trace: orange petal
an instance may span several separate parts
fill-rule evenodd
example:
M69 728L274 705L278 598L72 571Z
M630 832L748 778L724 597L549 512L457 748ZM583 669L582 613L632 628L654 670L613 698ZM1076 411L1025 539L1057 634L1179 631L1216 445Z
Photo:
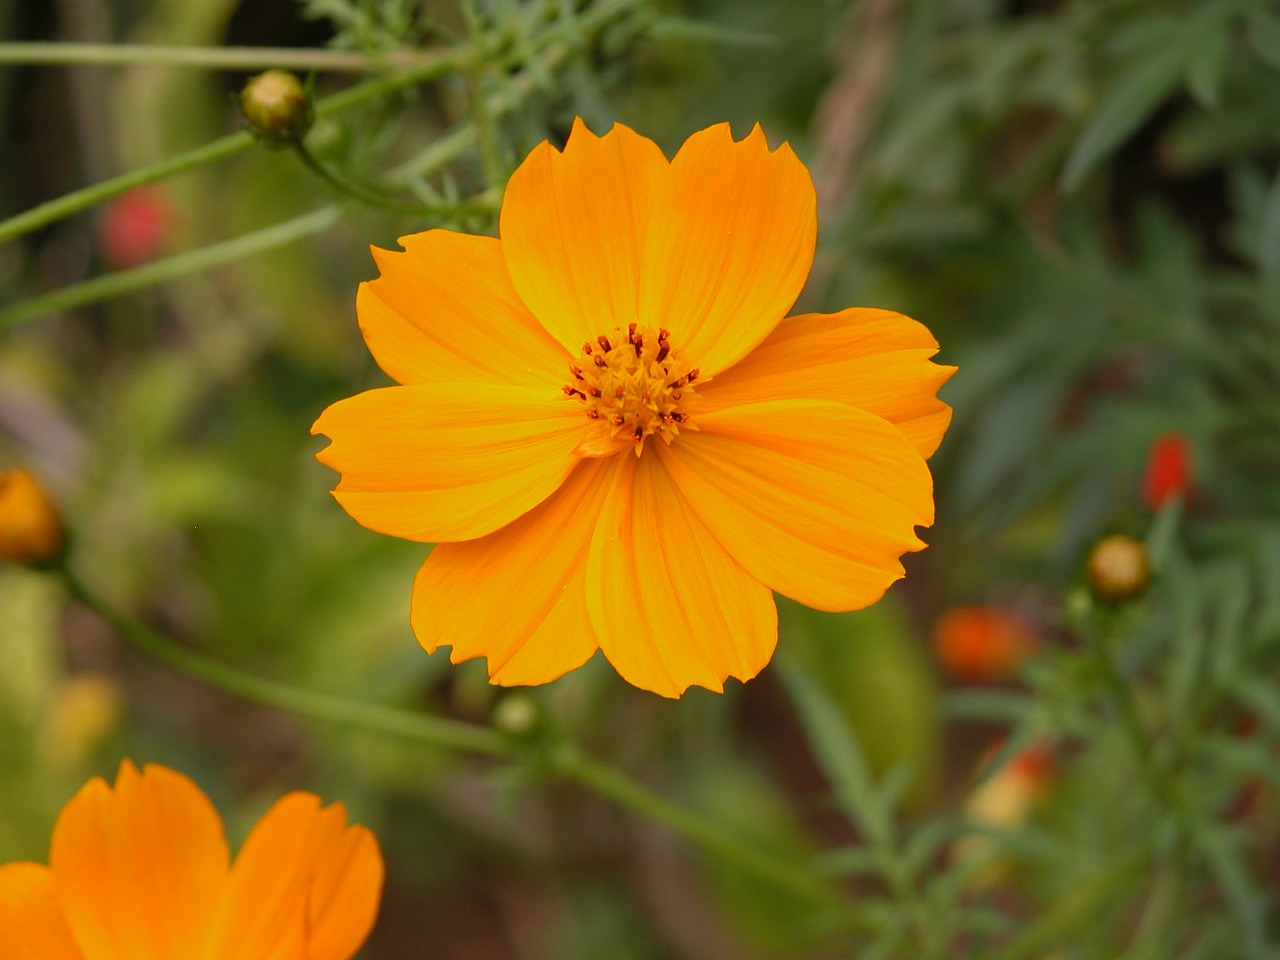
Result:
M727 676L750 679L769 661L777 639L776 609L771 592L734 562L684 501L658 459L648 451L638 459L623 455L593 541L587 565L587 607L604 653L623 678L634 685L672 698L694 684L720 692Z
M352 517L370 529L412 540L428 542L464 540L491 534L552 494L578 460L572 454L586 423L578 405L555 393L499 384L432 385L390 387L369 391L331 405L311 428L334 442L316 456L319 461L343 474L333 494Z
M897 428L870 413L840 404L803 399L740 406L697 417L700 433L682 434L673 445L657 449L677 488L726 550L746 571L776 591L820 610L852 610L874 603L902 573L900 554L924 548L913 528L933 521L932 481L925 461Z
M690 136L671 163L670 172L657 194L645 242L639 312L641 322L670 329L672 343L705 376L724 370L762 341L786 314L802 290L813 260L817 224L815 192L808 172L786 143L771 153L758 124L744 141L734 143L728 124L720 124Z
M586 613L585 572L588 547L611 484L611 479L624 457L582 461L557 492L522 517L487 537L465 543L437 545L419 571L413 590L412 621L416 636L429 653L439 645L451 645L453 662L486 655L492 681L503 685L544 684L583 664L598 647Z
M382 275L377 279L360 285L356 304L360 327L371 353L385 372L400 383L442 383L474 381L531 385L541 383L555 387L564 381L570 358L537 322L517 294L509 278L500 242L494 238L466 235L441 229L399 238L405 252L371 249Z
M956 367L937 365L929 360L938 350L937 342L925 326L901 314L873 308L850 308L835 314L806 314L783 320L770 336L744 359L699 390L699 413L743 404L785 399L815 399L844 403L873 413L896 425L926 459L936 450L951 419L951 408L936 398L936 391L955 371Z
M354 955L367 938L377 918L385 872L382 856L375 836L361 825L348 828L318 856L317 869L311 892L309 921L311 932L307 960L347 960Z
M51 871L43 865L31 863L11 863L0 866L0 960L84 960L75 943L56 899Z
M383 877L382 859L371 834L359 826L348 828L345 809L340 803L321 810L320 800L312 794L295 792L280 799L254 828L236 859L218 913L206 960L348 960L366 939L376 917Z
M500 233L510 275L519 294L545 328L576 357L583 342L635 321L642 246L656 189L667 173L668 163L657 145L618 123L603 137L597 137L578 119L562 154L544 142L534 149L510 178L501 210Z
M220 818L208 799L190 779L163 766L147 765L141 774L127 759L121 766L113 791L103 779L94 778L63 808L52 834L50 862L59 901L77 943L89 960L172 960L176 957L200 957L228 871L228 851Z

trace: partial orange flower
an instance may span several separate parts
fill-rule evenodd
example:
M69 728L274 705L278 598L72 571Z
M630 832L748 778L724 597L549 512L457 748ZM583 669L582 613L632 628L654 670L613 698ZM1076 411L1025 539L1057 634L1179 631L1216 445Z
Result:
M900 555L925 547L913 528L933 523L932 480L925 460L939 444L952 414L935 393L955 369L930 363L939 346L924 326L895 312L866 308L784 318L805 283L813 258L817 224L812 179L787 144L771 151L759 126L737 143L724 123L692 135L670 162L653 142L619 124L599 138L578 121L563 152L539 144L512 176L503 201L499 239L432 230L400 239L405 252L373 251L382 276L360 287L356 311L369 350L399 386L372 390L330 406L312 428L333 441L318 457L342 475L333 495L358 522L379 532L437 544L415 578L411 620L424 648L451 645L454 662L484 655L495 684L543 684L582 664L598 649L634 685L674 698L692 684L720 691L727 676L748 680L769 661L778 635L772 590L826 611L869 606L903 573Z
M349 960L366 940L377 914L384 867L375 837L364 827L348 825L342 804L323 808L316 796L298 791L279 800L255 827L232 864L221 820L207 798L189 778L168 768L149 764L141 772L127 759L121 766L114 787L95 777L62 810L53 832L49 865L13 862L0 867L0 960Z

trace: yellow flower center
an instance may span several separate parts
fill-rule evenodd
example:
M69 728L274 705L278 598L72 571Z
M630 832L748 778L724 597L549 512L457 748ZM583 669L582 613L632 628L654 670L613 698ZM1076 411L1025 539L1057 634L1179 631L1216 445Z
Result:
M692 384L699 378L699 371L690 367L671 346L668 331L660 328L655 332L632 322L625 331L619 327L584 344L578 361L570 365L571 380L563 388L565 394L581 403L593 426L577 450L579 456L604 457L631 447L638 457L646 437L656 434L668 444L679 434L681 428L695 429L688 412L696 397Z

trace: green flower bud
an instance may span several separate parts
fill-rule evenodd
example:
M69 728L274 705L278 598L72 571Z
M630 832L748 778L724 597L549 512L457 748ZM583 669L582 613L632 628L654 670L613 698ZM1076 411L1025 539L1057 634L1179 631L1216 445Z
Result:
M250 79L240 94L240 108L250 130L257 138L272 147L284 147L301 143L313 123L313 112L310 98L301 81L294 74L278 69L270 69Z
M1114 534L1099 541L1090 552L1087 562L1087 575L1090 585L1098 597L1117 604L1134 598L1145 592L1150 580L1150 570L1146 548L1141 542L1123 534Z

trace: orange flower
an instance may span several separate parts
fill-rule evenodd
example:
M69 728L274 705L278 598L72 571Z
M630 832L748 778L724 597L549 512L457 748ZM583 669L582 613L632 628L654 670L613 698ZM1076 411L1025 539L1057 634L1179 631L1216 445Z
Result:
M0 960L348 960L358 950L375 922L384 868L375 838L365 827L349 826L341 803L323 809L317 796L295 792L278 801L255 827L232 865L220 817L200 789L183 774L150 764L141 773L127 759L120 767L114 789L99 777L92 780L63 808L53 831L49 866L14 862L0 867Z
M0 560L35 565L50 563L57 558L64 545L65 534L61 516L40 480L30 471L20 468L0 473Z
M361 286L356 306L364 338L381 368L402 385L364 393L330 406L312 428L333 441L318 457L343 475L333 494L356 520L375 531L438 544L417 574L411 624L425 649L451 644L454 662L483 655L496 684L542 684L580 665L599 647L626 681L673 698L693 684L719 691L728 675L748 680L768 662L777 638L773 590L823 610L848 610L870 605L903 573L899 557L924 546L913 528L933 521L932 481L926 464L951 418L934 394L954 369L930 363L938 344L923 326L897 313L865 308L783 318L801 291L812 263L817 225L812 180L788 145L771 152L759 127L737 143L724 123L692 135L670 162L655 144L620 124L599 138L578 121L562 153L544 142L518 167L504 195L499 239L434 230L401 239L405 252L373 251L382 277Z
M1031 624L1014 612L994 607L976 604L953 607L944 612L935 623L932 636L935 653L942 666L952 675L960 679L978 681L1002 681L1015 678L1021 664L1035 649L1035 631Z

